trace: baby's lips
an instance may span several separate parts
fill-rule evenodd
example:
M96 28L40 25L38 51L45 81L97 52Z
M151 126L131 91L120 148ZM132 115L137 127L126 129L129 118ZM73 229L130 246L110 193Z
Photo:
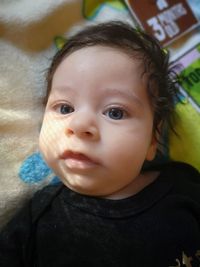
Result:
M61 159L67 159L72 158L70 159L75 159L83 161L87 161L92 162L96 164L97 164L99 163L95 160L82 153L78 152L74 152L69 150L67 151L66 151L62 154Z

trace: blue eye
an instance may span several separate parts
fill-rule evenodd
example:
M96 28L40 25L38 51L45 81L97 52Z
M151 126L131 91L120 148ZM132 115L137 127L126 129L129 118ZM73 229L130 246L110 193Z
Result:
M60 113L65 115L66 114L72 113L74 110L74 108L69 105L65 104L62 104L59 109L59 111Z
M123 110L119 108L110 108L109 110L105 112L105 116L106 115L110 118L114 120L119 120L123 118L124 116L125 115Z

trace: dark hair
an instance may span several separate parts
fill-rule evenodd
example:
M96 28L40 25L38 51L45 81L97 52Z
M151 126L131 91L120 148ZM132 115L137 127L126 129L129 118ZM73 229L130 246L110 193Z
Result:
M106 46L116 48L124 52L142 62L143 66L143 71L142 75L147 74L147 89L154 111L154 133L158 133L160 136L160 125L167 123L172 126L171 117L174 106L174 97L176 96L177 86L176 76L173 70L169 70L169 55L154 38L141 30L134 28L128 24L117 21L110 22L93 25L88 26L67 40L66 44L57 53L54 57L47 75L47 88L46 103L51 89L53 76L58 66L62 61L65 58L70 54L82 48L97 45Z

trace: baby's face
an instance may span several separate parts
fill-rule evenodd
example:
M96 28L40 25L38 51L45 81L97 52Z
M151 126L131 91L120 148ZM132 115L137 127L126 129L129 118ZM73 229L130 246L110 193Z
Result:
M153 119L153 114L146 90L144 81L141 77L141 72L139 63L123 52L113 48L96 46L83 48L66 57L58 67L53 77L52 88L45 111L40 137L40 148L47 163L61 179L65 185L75 191L89 195L109 197L137 182L143 162L154 158L156 147L156 143L152 135Z

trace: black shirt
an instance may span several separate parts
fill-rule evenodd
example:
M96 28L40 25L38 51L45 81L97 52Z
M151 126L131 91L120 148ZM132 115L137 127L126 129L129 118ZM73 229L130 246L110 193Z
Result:
M81 195L72 191L63 185L49 186L38 192L34 197L5 228L0 235L0 267L29 267L33 266L42 267L87 266L124 267L128 266L135 267L167 267L178 266L195 267L200 266L200 176L198 172L188 165L180 163L172 163L155 168L160 171L159 177L152 183L135 195L122 200L113 200Z

